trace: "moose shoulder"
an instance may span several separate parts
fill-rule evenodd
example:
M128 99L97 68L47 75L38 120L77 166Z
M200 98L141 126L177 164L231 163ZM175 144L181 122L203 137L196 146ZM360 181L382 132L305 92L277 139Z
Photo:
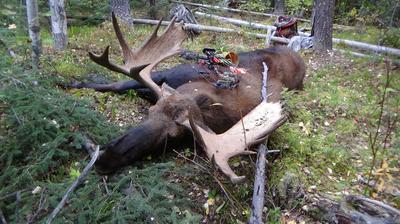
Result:
M107 49L103 55L90 55L93 61L114 71L118 71L135 79L155 93L158 100L156 104L150 108L147 119L120 137L103 146L103 152L96 164L97 171L104 173L112 172L122 166L130 164L145 154L163 147L167 138L181 139L193 132L199 135L200 129L210 133L220 134L225 132L237 123L241 118L256 108L260 107L261 103L262 74L264 70L263 63L268 65L268 84L269 102L278 102L281 98L280 93L283 86L292 89L301 89L303 85L303 80L305 73L305 67L301 58L294 52L284 47L276 47L239 54L240 66L247 71L239 76L240 83L234 88L216 88L206 79L200 76L174 89L164 84L161 88L150 78L151 70L162 60L179 52L181 43L187 38L181 24L172 23L161 36L157 36L157 29L148 40L140 49L132 51L128 48L118 27L115 17L113 17L114 28L124 53L125 65L119 66L109 61ZM225 169L220 165L222 171L234 181L238 178L229 168ZM156 50L160 52L154 55L149 55L141 52L151 53ZM269 131L265 130L256 135L263 136ZM247 121L252 117L246 116Z

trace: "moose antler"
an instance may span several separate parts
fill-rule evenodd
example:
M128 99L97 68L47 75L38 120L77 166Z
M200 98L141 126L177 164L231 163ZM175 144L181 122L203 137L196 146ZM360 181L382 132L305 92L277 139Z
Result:
M151 78L150 73L153 68L161 61L178 53L182 50L181 47L182 42L187 38L187 35L183 28L183 24L175 24L175 18L173 18L170 24L161 36L156 35L162 21L161 19L151 35L141 47L137 49L131 50L128 45L123 36L114 13L112 13L112 21L115 33L122 49L124 61L124 65L119 65L109 60L109 46L107 46L103 53L99 55L89 52L89 56L94 62L111 70L117 72L124 74L140 82L154 91L159 99L161 96L161 89Z
M286 116L282 115L281 103L268 103L263 101L243 118L242 122L240 121L223 134L216 134L208 132L196 124L191 116L189 116L189 120L192 131L193 130L196 139L206 152L209 159L215 163L221 170L225 174L229 177L232 183L239 183L244 180L245 176L237 176L228 164L228 161L231 157L242 154L252 154L256 153L245 149L249 146L260 143L266 139L270 133L276 129L284 123L286 119Z

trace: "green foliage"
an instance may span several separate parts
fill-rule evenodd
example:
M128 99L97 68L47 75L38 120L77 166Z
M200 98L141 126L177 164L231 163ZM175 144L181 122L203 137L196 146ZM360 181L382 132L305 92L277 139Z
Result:
M303 16L306 18L311 16L313 4L313 0L286 0L285 2L286 14L291 15L298 15Z
M114 223L147 223L151 222L160 223L198 223L200 217L191 212L190 201L183 197L185 191L177 185L165 180L164 176L166 172L174 169L173 163L159 163L155 164L149 164L141 169L135 168L113 176L107 179L106 184L98 185L102 178L97 175L89 175L83 188L77 190L73 197L70 200L70 205L63 209L59 219L74 220L84 223L97 223L101 222Z
M271 6L271 2L269 1L257 0L253 0L251 1L246 1L246 3L241 5L240 6L241 9L253 11L262 12L266 12Z
M387 29L385 30L383 35L382 36L381 43L385 46L393 47L396 48L400 48L400 38L399 40L400 34L400 28L390 28L392 29Z
M340 23L345 24L354 24L358 23L372 25L383 26L389 26L400 27L400 8L399 10L400 5L398 0L384 0L380 1L370 0L357 0L355 1L341 0L336 2L335 13L335 17Z
M66 14L73 18L78 19L76 24L96 24L103 21L105 17L109 14L110 9L109 8L109 0L88 0L84 1L76 0L70 0L66 2Z
M50 211L54 208L69 185L80 173L87 157L86 152L82 149L83 135L90 137L99 144L103 144L120 133L118 129L106 121L103 116L89 107L91 103L87 100L75 98L54 86L58 79L48 74L44 74L39 70L26 70L30 66L22 64L18 66L6 57L2 61L1 83L5 85L0 92L1 120L2 130L0 134L0 168L2 172L0 176L0 198L18 191L22 192L19 199L15 201L15 196L7 197L1 201L0 205L8 220L15 223L44 220ZM83 186L76 191L69 200L69 204L57 218L55 223L60 223L64 220L83 222L128 222L141 223L153 220L162 223L199 223L199 217L191 212L190 202L183 197L183 190L164 178L166 171L173 169L173 164L150 164L143 169L136 168L126 173L113 176L107 183L110 193L104 192L104 188L98 186L101 181L101 177L94 173L90 174Z

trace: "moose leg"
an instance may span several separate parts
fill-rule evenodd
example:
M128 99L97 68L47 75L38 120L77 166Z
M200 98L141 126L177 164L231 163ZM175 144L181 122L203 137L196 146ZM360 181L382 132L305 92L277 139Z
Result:
M199 70L200 70L196 64L181 64L183 65L178 65L170 69L165 70L161 71L152 72L151 75L152 80L158 85L165 83L174 88L176 88L190 81L193 81L199 78ZM75 88L79 89L84 88L90 88L100 92L111 92L122 93L126 91L131 89L136 90L142 89L138 96L147 96L143 98L145 98L149 95L146 94L151 92L147 90L147 87L140 83L135 80L131 80L127 81L121 81L107 84L91 83L87 83L83 82L79 83L73 83L68 86L71 88ZM154 96L148 96L151 98Z
M79 89L84 88L90 88L100 92L109 92L122 93L130 89L134 89L145 88L145 86L134 80L131 80L127 81L123 81L106 84L92 83L87 83L83 82L79 83L74 83L70 84L69 88L75 88Z

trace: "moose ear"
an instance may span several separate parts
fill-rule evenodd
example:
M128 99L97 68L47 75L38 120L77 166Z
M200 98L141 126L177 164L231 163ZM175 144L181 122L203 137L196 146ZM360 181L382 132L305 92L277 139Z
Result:
M161 89L162 94L162 98L166 98L169 97L169 96L177 93L177 91L168 85L169 84L163 83Z
M238 65L239 63L239 58L237 54L233 52L229 52L225 57L227 59L231 60L233 64Z

